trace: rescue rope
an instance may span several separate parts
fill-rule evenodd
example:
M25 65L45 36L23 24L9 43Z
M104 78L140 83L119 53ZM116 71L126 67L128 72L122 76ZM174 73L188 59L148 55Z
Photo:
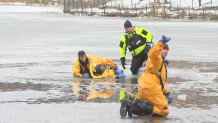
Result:
M189 104L175 100L174 98L173 101L174 102L185 105L196 108L200 109L213 113L217 113L218 115L218 111L215 111L203 108ZM109 82L112 84L110 85L113 85L121 90L122 90L131 95L136 96L136 95L130 92L125 89L120 87L121 86L118 86L114 83L112 83L106 79L105 77L104 80L104 81Z

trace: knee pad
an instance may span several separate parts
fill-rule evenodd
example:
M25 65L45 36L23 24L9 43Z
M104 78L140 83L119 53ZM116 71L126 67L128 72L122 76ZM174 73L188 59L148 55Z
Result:
M141 101L137 103L139 104L138 105L142 108L142 112L148 115L152 114L153 110L153 105L149 103Z
M141 115L141 111L140 106L139 108L137 104L139 100L138 99L134 99L131 109L130 109L133 114L137 115Z
M153 110L153 108L154 108L152 104L138 100L139 99L135 99L133 102L132 108L131 109L133 114L139 115L142 114L148 115L152 114Z

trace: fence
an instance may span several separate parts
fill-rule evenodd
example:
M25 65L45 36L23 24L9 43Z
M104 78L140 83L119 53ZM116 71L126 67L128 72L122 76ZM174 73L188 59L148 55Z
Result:
M171 18L180 19L178 18L187 19L195 19L214 20L218 20L218 12L217 14L218 7L216 6L212 6L208 7L208 6L202 7L198 9L194 9L191 7L180 8L180 7L177 3L177 6L171 6L171 3L166 0L165 4L157 3L153 3L155 2L144 4L139 6L138 3L133 3L132 0L126 0L129 2L122 2L125 0L62 0L64 1L59 0L57 0L62 2L58 2L64 5L63 9L64 13L69 13L77 15L88 16L102 16L113 17L117 16L124 17L139 17L139 16L143 17L164 18ZM48 1L48 0L38 0L41 1ZM31 1L35 1L33 0L28 0ZM50 0L49 1L53 1L54 0Z

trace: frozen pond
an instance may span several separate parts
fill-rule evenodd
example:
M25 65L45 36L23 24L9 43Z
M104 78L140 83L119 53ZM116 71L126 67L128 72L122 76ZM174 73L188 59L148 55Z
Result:
M218 24L213 22L207 22L172 20L165 20L138 18L122 18L88 17L74 16L67 14L63 14L61 8L36 7L16 6L0 6L0 108L0 123L50 123L93 122L100 123L104 122L109 123L113 122L118 123L122 122L129 123L181 123L218 122L218 78L218 67L217 63L218 59L217 37ZM187 95L186 101L178 101L205 109L194 108L186 105L174 102L169 106L170 114L166 117L152 117L148 116L142 117L135 116L132 118L121 118L119 112L119 89L111 85L111 82L105 82L102 80L80 80L72 77L72 63L77 56L78 50L83 50L87 53L101 57L111 58L121 67L119 60L119 42L122 35L124 33L123 24L126 19L131 20L133 25L144 27L152 32L154 36L153 40L155 44L163 34L173 37L169 43L170 50L168 57L170 64L168 69L169 75L168 81L172 96L176 101L178 95ZM130 63L128 60L125 72L127 79L121 82L117 80L112 82L123 84L123 87L131 91L131 87L137 83L137 76L133 77L130 72L129 68ZM89 88L87 101L78 101L78 91L85 88ZM129 52L127 52L127 59L131 59Z

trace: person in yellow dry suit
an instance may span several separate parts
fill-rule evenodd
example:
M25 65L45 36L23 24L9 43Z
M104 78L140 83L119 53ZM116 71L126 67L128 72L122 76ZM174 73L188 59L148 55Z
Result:
M168 104L172 103L173 99L170 93L170 91L166 82L167 76L167 71L166 66L164 60L166 58L169 49L167 44L166 44L170 39L170 38L164 35L163 35L160 41L156 43L154 47L151 48L148 55L148 59L146 63L146 70L138 79L138 99L133 100L133 103L126 99L123 99L121 105L120 112L121 116L126 116L127 112L130 117L132 116L132 113L136 115L152 115L157 116L155 115L162 116L166 116L169 114L169 110L167 107ZM168 102L165 100L165 96L168 98Z
M126 48L128 48L130 53L132 56L132 60L131 67L130 69L133 75L138 73L139 68L142 67L144 61L146 61L148 56L147 54L149 50L152 47L148 44L151 43L152 43L152 33L145 29L146 28L133 26L129 20L126 20L124 24L125 32L122 36L120 42L119 47L120 45L120 60L124 70L125 68L126 63L125 60L126 52Z
M124 79L125 77L125 75L123 73L113 61L107 58L99 58L97 59L92 62L91 61L90 68L90 73L93 78L111 78Z
M90 63L96 59L98 58L100 58L92 55L87 54L87 56L84 51L79 51L78 53L78 57L76 59L73 64L73 76L75 77L79 77L90 78L90 74L89 69Z

